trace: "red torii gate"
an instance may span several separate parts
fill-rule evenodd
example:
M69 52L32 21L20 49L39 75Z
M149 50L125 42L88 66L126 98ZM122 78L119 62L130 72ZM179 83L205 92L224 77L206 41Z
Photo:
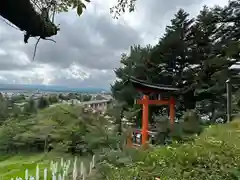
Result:
M142 116L142 145L145 147L148 139L148 127L149 109L149 105L169 105L170 110L169 114L170 118L171 130L173 129L175 114L175 100L173 96L171 95L169 100L151 100L149 99L149 95L154 92L160 94L162 93L160 92L171 92L178 91L179 89L174 87L163 85L157 85L151 84L141 80L132 77L128 77L130 78L128 79L136 89L144 94L142 99L141 100L137 100L137 104L141 104L143 105ZM127 142L131 144L133 143L129 142Z

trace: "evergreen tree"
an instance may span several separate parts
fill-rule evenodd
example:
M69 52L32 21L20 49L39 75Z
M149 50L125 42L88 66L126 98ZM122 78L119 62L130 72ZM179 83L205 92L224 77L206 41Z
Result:
M114 83L111 88L112 88L112 92L114 97L120 102L126 102L127 105L131 106L134 104L134 100L136 97L137 93L131 85L125 83L127 79L125 75L133 76L138 78L141 79L151 81L151 72L147 69L146 65L146 61L150 58L150 52L152 51L152 47L150 46L145 47L145 48L138 45L139 46L131 46L129 55L125 54L123 54L120 61L123 66L115 70L116 75L119 80Z
M131 47L129 55L124 54L121 59L121 63L123 66L115 71L116 75L119 80L115 82L112 88L113 95L118 101L127 103L127 107L132 107L134 103L134 99L138 97L136 92L130 84L126 84L126 80L125 74L150 82L160 84L167 84L177 86L182 89L179 93L177 110L195 109L196 107L200 110L208 111L212 117L217 117L213 114L217 111L224 111L225 107L226 87L225 82L229 77L236 81L240 79L238 71L229 68L239 60L239 45L238 41L239 37L236 34L239 24L236 18L237 14L232 12L238 10L237 1L231 1L227 7L223 8L218 7L211 9L204 7L195 20L190 18L188 14L181 9L177 12L170 25L166 27L165 33L159 41L157 45L153 47L145 47L135 46ZM234 85L233 91L239 89L239 85ZM204 109L201 102L207 102ZM234 22L232 25L226 22Z
M37 112L37 109L35 101L33 98L30 98L26 104L24 105L23 112L25 115L30 115Z
M200 70L198 74L198 90L197 92L198 96L197 101L208 99L210 104L209 108L211 113L213 123L217 117L215 113L220 114L216 111L224 113L225 114L224 110L226 109L226 87L225 83L228 78L237 79L239 82L239 72L229 68L238 61L239 54L237 37L232 38L230 34L233 34L231 29L237 28L226 22L229 18L226 14L223 18L226 20L220 19L219 21L219 11L221 11L220 15L229 8L229 6L224 9L215 8L214 10L210 10L206 7L201 11L198 17L196 27L197 25L198 33L194 36L199 37L197 43L197 48L201 50L200 57L204 61L201 63ZM239 85L234 85L233 92L239 89Z
M38 107L39 109L43 109L49 106L49 100L45 97L42 96L42 98L41 96L38 102Z
M189 87L189 85L193 83L194 75L193 71L195 66L199 63L193 55L192 50L194 47L193 43L192 28L194 21L193 19L189 18L189 14L184 11L185 10L180 9L172 20L170 25L166 27L166 31L164 35L160 40L158 44L154 49L151 55L150 63L149 63L152 68L153 75L154 79L153 80L155 83L169 85L177 86L180 88ZM193 97L189 99L185 97L190 97L188 91L186 91L182 105L180 107L184 104L185 109L189 109L194 108L195 104L192 103Z
M65 96L64 98L63 94L60 93L58 97L59 97L60 100L65 100Z
M20 114L21 116L21 108L16 105L13 104L12 109L12 116L15 118L19 117Z
M174 19L171 20L171 25L166 27L166 32L157 45L153 48L149 46L145 48L138 46L131 47L129 56L124 54L122 57L121 62L124 66L120 68L115 71L117 76L122 81L117 81L112 87L114 97L121 101L124 101L131 106L132 106L136 97L137 96L133 94L137 94L131 86L124 83L126 79L124 76L124 74L130 75L140 79L159 84L172 85L183 87L183 82L192 79L193 74L189 73L191 65L194 65L198 62L192 57L191 50L192 43L191 28L193 24L193 19L189 19L189 14L180 9L176 14Z
M0 92L0 100L3 100L4 98L3 94Z
M56 95L53 95L49 96L49 103L52 104L59 102L58 101L58 97Z
M5 99L1 99L0 102L0 124L1 124L7 119L9 111L8 110L8 104L6 100Z

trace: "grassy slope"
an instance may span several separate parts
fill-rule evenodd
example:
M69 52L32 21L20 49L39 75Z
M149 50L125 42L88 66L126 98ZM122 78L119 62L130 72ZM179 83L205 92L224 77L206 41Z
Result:
M58 161L63 157L66 161L67 160L75 158L67 154L51 153L50 153L46 155L43 153L41 154L21 154L12 156L8 156L0 155L0 179L2 180L9 179L13 177L24 177L24 173L25 169L29 169L29 175L35 175L36 167L37 164L39 164L40 171L43 171L44 168L49 168L51 160Z
M183 145L179 145L168 147L157 147L147 153L147 157L144 160L133 163L124 168L116 169L111 171L108 178L112 180L131 180L135 177L144 180L153 179L153 177L160 177L169 180L198 180L202 179L211 180L220 180L222 179L235 180L238 175L240 180L240 121L235 121L229 124L218 125L210 127L198 138L192 143L188 143ZM29 173L33 175L37 164L39 164L41 170L44 168L49 166L51 160L57 160L61 158L67 159L74 158L68 155L64 154L51 153L46 155L42 154L24 154L12 156L6 156L0 155L0 180L10 179L11 177L22 176L23 178L25 168L29 168Z
M237 120L229 124L219 125L212 126L208 128L193 142L180 145L175 145L168 147L157 147L146 153L146 157L140 161L130 164L126 167L114 169L109 173L108 179L115 180L131 180L135 177L140 180L148 180L155 179L155 177L160 177L160 179L173 180L203 180L201 179L210 180L220 180L224 179L231 180L236 180L240 179L240 121Z

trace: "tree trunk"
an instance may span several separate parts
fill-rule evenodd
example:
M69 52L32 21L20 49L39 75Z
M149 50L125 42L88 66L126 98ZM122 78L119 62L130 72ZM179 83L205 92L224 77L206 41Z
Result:
M123 113L124 112L123 109L123 107L120 112L120 118L116 121L118 121L118 132L120 136L122 133L122 120L124 116Z

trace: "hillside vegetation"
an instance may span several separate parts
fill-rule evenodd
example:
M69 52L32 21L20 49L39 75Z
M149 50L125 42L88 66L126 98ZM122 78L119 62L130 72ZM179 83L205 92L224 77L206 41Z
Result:
M139 180L151 180L157 177L164 180L203 180L201 179L210 180L235 180L240 179L240 120L236 120L229 124L211 126L208 128L193 142L180 145L175 144L167 147L156 147L146 152L142 153L142 158L132 163L120 168L115 167L111 167L112 171L111 170L106 178L113 180L118 180L122 179L127 180L131 180L135 178Z
M65 105L56 105L54 106L38 110L36 114L32 114L28 116L21 116L8 118L0 125L0 152L4 153L37 152L51 151L52 150L65 153L68 152L74 154L92 153L96 149L98 148L98 143L103 146L108 146L107 142L115 135L111 135L111 131L108 130L108 121L98 113L93 113L86 110L79 106ZM110 137L106 139L109 135Z
M75 156L80 157L80 160L84 162L88 162L88 158L102 149L108 147L115 148L118 142L116 139L116 133L115 133L108 129L109 125L108 121L100 114L89 111L78 105L56 104L54 106L38 109L30 114L27 115L20 111L16 116L10 116L1 123L0 130L0 176L3 180L18 177L24 177L25 169L29 169L29 175L33 175L36 174L36 165L38 164L41 172L45 168L50 167L50 162L56 160L60 161L60 157L66 160L72 160Z
M232 97L232 110L234 114L239 114L240 106L240 76L239 69L232 67L239 63L240 55L240 22L240 0L230 0L226 6L222 7L216 6L212 8L203 7L196 17L192 18L187 11L179 9L161 34L158 43L146 46L134 45L127 54L122 54L120 61L121 66L114 71L118 79L113 83L111 88L114 99L107 111L108 118L100 113L91 112L73 103L74 98L83 101L91 100L90 96L70 94L66 98L62 95L49 97L42 96L37 100L31 97L27 98L23 96L15 97L0 94L0 153L14 156L7 159L4 155L0 165L0 172L8 179L10 174L15 176L28 165L32 169L41 158L43 154L56 153L81 156L96 155L97 165L92 178L98 180L149 180L157 178L171 180L235 180L240 179L240 121L236 120L228 124L226 116L227 103L227 97ZM130 127L126 125L131 123L134 127L141 127L142 106L135 104L135 100L141 98L141 94L134 89L131 83L127 83L130 76L150 83L167 85L177 87L182 90L175 93L176 103L176 121L173 130L170 130L169 121L169 108L165 106L149 106L149 125L156 128L155 145L146 151L140 149L126 148L126 133ZM231 94L226 94L226 80L231 87ZM161 93L161 99L169 98L170 94ZM67 105L63 103L72 99L72 104ZM21 155L24 160L29 156L29 161L21 161ZM151 98L157 99L158 94L154 94ZM33 153L38 154L31 158ZM11 160L16 158L19 162ZM19 158L15 156L18 152Z

